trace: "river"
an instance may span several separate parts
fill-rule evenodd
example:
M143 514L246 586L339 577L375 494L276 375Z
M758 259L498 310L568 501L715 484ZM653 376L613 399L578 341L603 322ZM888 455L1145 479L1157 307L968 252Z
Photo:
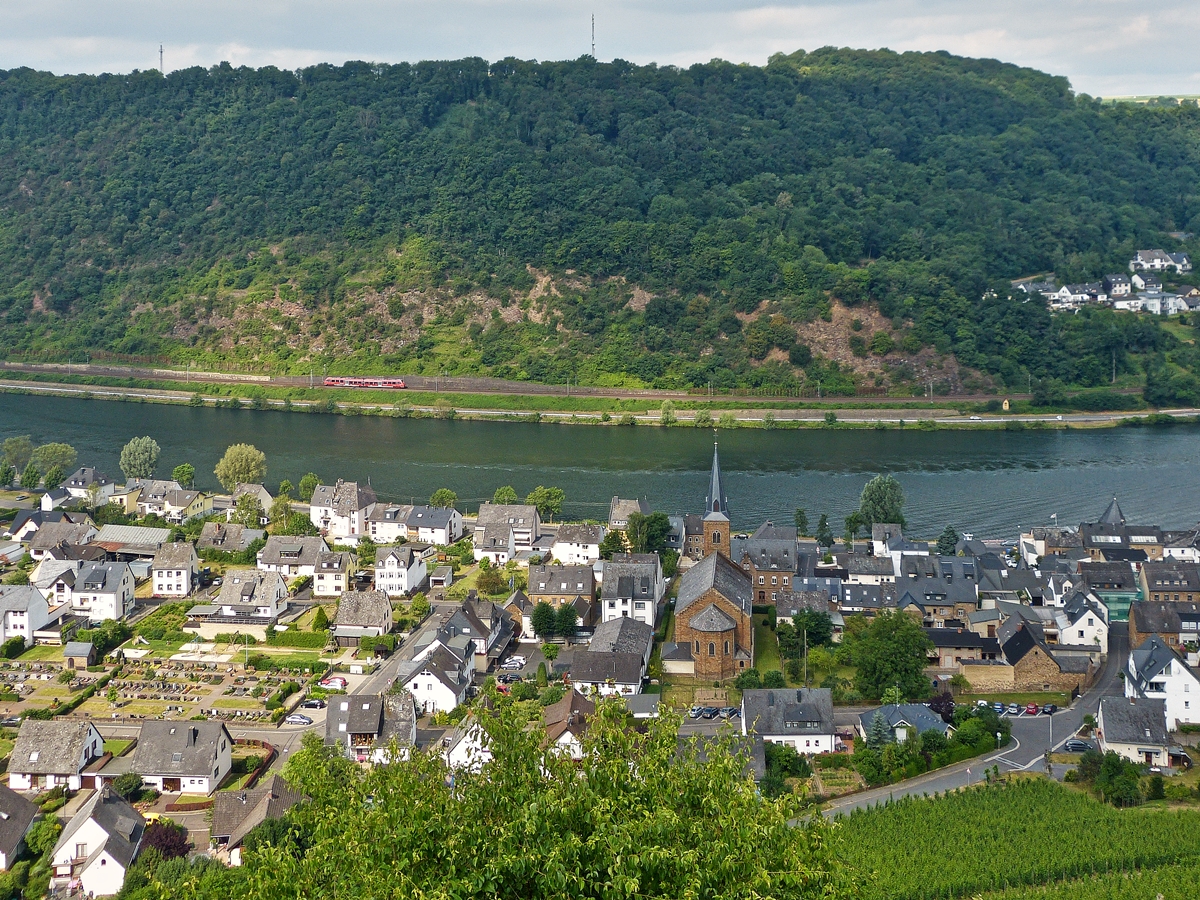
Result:
M1200 430L1191 427L1008 431L826 430L705 430L688 428L614 427L339 416L191 407L0 393L0 439L29 433L36 443L63 441L77 447L80 463L93 464L119 480L118 454L129 437L149 434L161 445L160 475L184 461L197 467L199 487L217 489L213 468L229 443L250 442L267 454L269 488L312 470L324 479L369 480L382 499L419 503L440 487L452 488L469 511L501 485L512 484L521 495L540 483L564 488L567 516L605 519L611 496L646 497L654 508L672 513L702 510L714 439L718 442L734 528L751 530L764 520L791 523L795 507L806 508L812 528L822 512L828 513L836 534L867 480L879 471L895 473L905 491L911 532L933 538L948 523L982 537L1014 538L1020 528L1057 521L1072 525L1099 515L1115 493L1129 520L1175 528L1194 525L1200 517Z

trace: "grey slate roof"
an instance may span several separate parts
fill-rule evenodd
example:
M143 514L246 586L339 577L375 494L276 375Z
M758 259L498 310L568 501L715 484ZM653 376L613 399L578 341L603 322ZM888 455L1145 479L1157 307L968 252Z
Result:
M0 611L16 611L27 612L31 606L45 602L38 590L32 585L13 585L11 586L0 586Z
M40 811L39 806L5 786L0 785L0 851L10 867L27 831Z
M293 806L303 799L302 795L288 786L280 775L274 774L253 788L234 791L221 791L214 796L213 818L211 832L213 839L224 839L229 850L239 846L246 833L268 819L279 819Z
M14 747L10 755L9 771L37 775L50 775L78 774L80 762L84 757L84 750L91 732L89 723L56 719L42 721L27 718L22 721ZM36 759L30 758L36 752Z
M744 691L742 697L742 709L743 727L763 736L788 735L813 735L832 734L834 730L832 699L830 689L816 688L812 689L756 689Z
M1103 726L1103 738L1106 743L1138 744L1152 746L1166 746L1168 742L1165 700L1158 699L1106 697L1101 699L1100 716Z
M689 623L692 628L701 632L718 633L730 631L736 628L736 622L714 604L710 605L692 617Z
M347 551L324 551L317 555L316 570L329 573L348 572L352 561L352 555Z
M267 538L266 543L258 557L259 565L284 566L316 566L320 554L329 551L326 542L319 536L282 536L272 535Z
M374 747L386 746L394 736L400 747L410 746L412 727L416 717L413 696L405 690L386 694L337 696L333 698L327 707L325 740L327 744L337 743L349 735L372 735ZM343 723L346 727L344 731L338 730ZM348 709L341 709L344 703Z
M82 466L69 476L63 484L68 488L73 488L77 490L85 490L94 483L104 486L110 484L111 480L104 474L93 467Z
M1200 623L1200 604L1183 602L1178 603L1163 601L1133 601L1129 612L1131 624L1138 633L1178 633L1183 631L1183 622Z
M198 548L215 550L234 553L246 550L253 541L265 537L265 532L260 529L248 528L240 524L216 522L206 522L203 526L197 544Z
M253 569L227 570L219 596L213 605L224 606L252 611L259 606L275 606L274 597L287 597L286 586L281 575L277 572L265 572Z
M151 570L181 570L191 568L195 557L194 547L190 542L181 541L162 545L151 562Z
M894 577L895 573L892 557L886 556L877 557L861 553L846 554L844 564L849 575L853 575L881 577Z
M73 641L68 643L64 646L62 654L64 658L86 658L90 657L94 649L94 645L90 642L81 642Z
M795 525L777 525L767 520L751 535L751 539L796 541L797 535Z
M803 558L794 539L767 539L751 537L749 538L732 538L730 556L733 561L739 564L748 563L758 570L794 573L799 571Z
M410 508L405 520L406 526L410 528L424 528L445 529L450 523L456 511L452 508L423 506L419 505Z
M902 725L912 726L918 735L930 730L945 734L953 727L944 722L940 716L922 704L890 704L863 713L858 717L864 733L869 732L874 716L880 713L890 730Z
M1140 646L1130 653L1130 666L1133 671L1131 683L1140 695L1144 695L1151 681L1170 668L1173 662L1178 662L1186 668L1186 663L1157 635L1152 635Z
M595 586L594 571L590 565L538 565L529 567L528 580L528 592L535 595L542 594L562 594L581 595L589 597L594 596Z
M604 563L601 590L601 600L618 599L655 600L654 592L656 579L660 570L660 562L657 554L614 554L613 558Z
M334 627L373 628L382 628L385 633L392 629L392 605L385 591L349 591L342 594L333 623Z
M1116 497L1115 496L1098 521L1097 523L1115 526L1119 526L1124 525L1126 521L1125 517L1120 508Z
M91 849L89 861L101 852L106 851L124 868L128 868L137 854L145 828L145 820L137 810L113 791L110 786L105 785L74 815L63 830L52 854L57 857L59 850L73 846L75 833L89 820L94 821L108 835L102 845Z
M394 557L402 568L409 569L414 563L414 551L412 547L407 545L390 546L376 548L375 565L378 568L382 567L390 557Z
M133 770L144 776L161 775L211 778L219 753L219 742L224 741L231 747L233 740L224 724L219 722L185 722L146 720L143 724L134 755Z
M415 676L423 672L428 671L456 695L460 694L469 679L469 675L463 676L464 660L456 655L444 646L439 646L420 661L410 663L401 669L396 681L397 684L406 684ZM472 639L479 635L471 635Z
M1080 575L1086 585L1093 590L1109 590L1136 591L1138 587L1137 577L1131 565L1127 563L1088 562L1080 565L1079 569Z
M588 647L588 652L628 652L637 653L644 656L653 639L653 628L648 624L629 617L618 617L602 623L596 627Z
M556 537L556 542L563 543L586 544L600 544L602 537L603 527L598 525L566 524L559 527Z
M628 500L614 496L610 503L609 523L610 527L624 528L630 514L637 512L648 516L651 512L651 508L648 502L640 499Z
M84 565L76 579L76 589L85 592L114 593L119 590L121 582L129 567L126 563L95 563Z
M1149 591L1193 592L1200 591L1200 564L1171 559L1170 561L1149 561L1142 566L1142 573Z
M77 524L65 520L45 523L36 531L29 543L29 550L46 550L61 543L72 544L82 544L86 542L94 531L94 527L87 523Z
M639 652L632 653L626 652L590 652L588 653L575 653L571 662L570 671L572 680L576 682L601 683L612 681L619 684L639 684L643 673L644 655Z
M712 553L686 571L681 577L676 605L676 616L680 615L703 594L711 588L715 588L720 594L737 606L747 615L751 614L753 593L749 579L741 569L719 553Z
M375 493L369 486L362 486L355 482L345 482L339 479L334 485L318 485L315 489L309 506L332 508L336 515L346 517L364 509L377 501Z

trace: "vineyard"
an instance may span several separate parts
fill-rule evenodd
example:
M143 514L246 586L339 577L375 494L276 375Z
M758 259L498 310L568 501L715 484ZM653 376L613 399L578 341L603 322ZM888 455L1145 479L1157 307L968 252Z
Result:
M980 895L985 900L1129 900L1133 898L1172 900L1192 900L1200 896L1200 864L1172 865L1150 870L1131 873L1116 873L1060 883L1044 887L1024 887Z
M984 891L1010 891L1001 897L1044 896L1027 888L1068 879L1085 879L1084 886L1065 885L1050 898L1129 896L1129 882L1112 875L1176 864L1192 864L1186 875L1194 889L1186 895L1195 898L1200 861L1200 811L1151 809L1119 810L1049 781L1029 780L991 786L935 798L907 798L867 812L857 810L841 820L838 830L839 856L870 884L863 897L893 900L939 900L973 896Z

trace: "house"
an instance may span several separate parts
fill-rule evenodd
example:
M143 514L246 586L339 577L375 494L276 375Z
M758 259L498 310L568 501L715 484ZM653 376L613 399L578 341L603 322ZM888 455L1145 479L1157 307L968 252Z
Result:
M1107 610L1109 622L1123 622L1128 620L1131 604L1141 598L1139 577L1133 566L1128 562L1118 563L1089 562L1079 565L1079 578L1082 583L1081 588L1096 596Z
M315 573L319 555L330 551L323 537L317 536L285 536L271 535L257 555L257 569L266 572L277 572L286 577L312 577Z
M37 589L52 606L68 601L75 584L75 579L83 564L80 560L59 560L49 556L38 564L30 574L30 585Z
M1129 276L1121 273L1113 273L1105 276L1103 280L1103 286L1108 295L1113 298L1127 296L1131 293L1131 284Z
M711 554L682 574L680 580L675 612L675 643L691 651L694 667L694 674L706 679L721 680L733 677L740 671L752 667L754 656L754 636L751 618L752 606L752 588L745 572L721 554Z
M867 617L873 617L883 611L897 609L898 600L895 585L856 585L842 584L839 604L843 614L861 614Z
M356 543L359 536L369 533L368 518L377 501L375 493L370 487L339 479L334 485L317 485L310 502L310 519L322 534L344 539L351 539L347 543Z
M602 623L596 628L587 648L587 653L636 653L642 656L642 675L644 675L650 659L653 642L654 630L647 624L631 618L621 618Z
M107 503L115 491L116 486L108 476L93 467L82 466L73 473L63 482L62 486L76 500L86 501L90 505L99 505Z
M1097 731L1100 752L1113 752L1130 761L1143 765L1169 767L1169 742L1166 715L1166 703L1163 699L1103 697L1100 702Z
M406 759L416 745L416 727L417 713L412 693L393 689L390 693L373 695L358 694L331 698L327 708L325 735L325 745L338 747L347 757L360 761L381 764L396 760Z
M94 545L103 548L108 557L130 561L137 559L152 560L161 547L170 541L172 529L143 526L130 526L107 524L102 527L93 540Z
M757 734L766 742L789 745L802 754L833 753L835 745L835 732L831 691L827 688L809 689L752 689L743 692L741 707L741 729L743 735Z
M911 738L932 730L949 737L955 729L924 704L905 704L888 704L874 710L869 710L861 714L858 721L858 730L864 740L868 738L875 716L880 715L888 728L889 739L897 743L904 743Z
M428 643L422 637L412 642L412 657L415 661L437 644L444 645L457 655L465 657L478 673L488 671L511 642L513 631L512 619L497 605L489 601L479 599L475 592L470 592L465 600L456 606L443 607L435 621Z
M1128 620L1130 647L1135 650L1154 635L1160 636L1169 647L1179 648L1187 644L1200 644L1200 603L1161 601L1137 601L1130 605Z
M588 721L595 713L596 707L594 701L573 690L567 692L558 702L542 708L542 722L546 737L546 745L557 752L578 760L583 758L583 748L582 741L587 729Z
M351 587L351 579L355 571L355 555L347 551L326 551L318 554L313 576L312 593L314 597L324 597L339 596Z
M628 522L630 514L637 513L647 517L651 514L652 509L648 501L640 499L628 500L614 496L610 503L610 511L608 519L608 529L624 531L628 526Z
M1069 647L1079 647L1093 649L1101 653L1107 653L1109 628L1107 620L1107 612L1099 602L1085 593L1076 591L1069 596L1063 608L1055 615L1058 632L1058 645Z
M236 511L238 502L243 496L252 496L257 503L261 511L258 524L264 526L269 523L269 512L273 504L273 498L269 491L261 484L245 483L238 483L230 499L230 505L226 512L226 518L227 522L231 520Z
M1094 664L1085 656L1056 655L1051 651L1039 626L1019 616L1011 616L999 625L995 633L1001 649L1001 657L995 660L979 659L963 659L959 664L959 672L970 682L973 693L1057 691L1071 693L1085 686L1095 672Z
M682 535L681 540L683 548L681 554L694 561L702 559L704 555L704 528L703 517L697 514L686 514L678 518L682 523Z
M998 659L1001 651L1000 645L995 637L985 637L965 628L955 628L936 627L923 629L930 640L932 645L930 665L945 668L955 668L965 659Z
M265 532L260 529L250 528L235 523L205 522L196 545L199 550L210 550L229 553L243 553L256 541L265 538Z
M1074 528L1036 527L1020 536L1019 550L1026 565L1035 567L1043 557L1061 555L1065 552L1082 549L1082 542L1079 534Z
M60 785L71 791L79 790L82 782L81 775L90 764L103 755L103 738L91 722L63 719L39 720L24 718L21 724L15 744L8 760L9 787L18 791L38 791L49 790Z
M184 490L178 482L171 480L160 480L146 479L139 482L140 492L136 501L137 512L141 516L155 515L165 519L167 512L167 495L173 492L178 492Z
M659 694L635 694L622 696L628 713L635 719L645 719L658 718L660 714L661 698Z
M515 590L506 600L503 607L506 614L510 617L519 640L523 642L537 642L537 637L532 626L531 616L535 605L522 590Z
M1133 651L1128 658L1124 693L1127 698L1158 699L1165 703L1166 722L1169 730L1176 730L1181 723L1200 724L1200 678L1175 651L1155 634Z
M662 601L666 588L660 557L656 553L642 554L616 554L604 563L600 597L600 621L629 616L654 627L657 621L658 605Z
M51 621L49 603L44 595L33 585L0 585L0 643L20 636L27 646L34 644L34 635Z
M426 563L421 555L408 546L377 548L375 558L375 588L393 596L404 595L417 590L427 578Z
M11 868L25 846L25 838L40 812L40 808L36 804L4 786L0 786L0 870L6 871Z
M1139 578L1142 596L1149 601L1195 602L1200 594L1200 564L1178 560L1164 560L1160 561L1148 561L1142 566Z
M91 622L99 622L112 619L123 619L134 611L134 593L135 585L132 572L128 564L121 562L109 563L92 563L83 566L75 580L75 586L71 595L71 608L75 614L88 617Z
M211 514L213 509L213 500L211 496L201 491L181 489L168 491L163 500L163 517L166 521L178 524L182 524L196 518L200 518Z
M74 504L77 501L63 488L60 487L44 492L40 499L40 509L45 512L53 511L62 507Z
M1191 271L1192 267L1188 254L1184 253L1170 253L1168 255L1174 265L1177 272L1181 274Z
M28 549L29 555L35 560L41 560L52 554L53 549L71 546L78 546L87 544L97 536L98 530L90 520L80 523L75 523L65 519L61 521L42 524L31 537Z
M131 768L140 775L146 784L161 792L177 792L206 795L214 792L231 768L233 740L226 726L222 722L168 721L150 719L143 722Z
M220 851L227 853L231 865L238 866L241 862L241 843L247 833L265 821L280 819L290 808L303 799L302 795L288 786L286 781L278 774L273 774L254 787L239 790L219 791L214 797L212 825L210 831L210 844Z
M163 545L153 559L150 566L154 597L186 597L198 586L199 562L194 545L185 541Z
M443 591L451 586L453 582L453 567L448 565L437 566L429 576L429 582L431 591Z
M68 670L84 670L96 664L97 656L95 646L90 642L79 642L73 641L67 643L63 649L63 660Z
M369 514L367 521L368 532L373 542L382 545L395 544L408 540L407 517L415 506L398 504L376 503Z
M574 654L570 670L571 680L575 690L586 696L597 694L601 696L619 696L640 693L644 674L644 656L639 652L588 652Z
M280 614L287 609L288 601L288 590L282 576L276 572L263 572L253 569L231 569L226 572L220 593L212 604L194 606L188 613L189 619L214 622L242 627L256 625L260 627L274 624Z
M575 565L546 565L530 566L528 573L528 598L535 605L544 601L555 608L572 603L580 596L590 603L595 595L595 576L591 564L577 564Z
M754 585L756 602L761 604L776 603L781 592L791 590L793 580L806 566L807 559L799 550L794 538L778 538L748 537L733 537L731 541L730 558L742 567Z
M127 871L138 854L146 824L141 814L106 785L96 792L70 820L64 828L51 854L52 884L56 889L63 889L71 883L77 883L88 896L109 896L120 892Z
M879 557L888 556L887 544L894 538L902 537L902 529L900 525L895 523L874 523L872 527L872 535L871 539L872 555Z
M1130 271L1135 273L1146 272L1159 272L1171 270L1179 271L1179 263L1161 249L1152 249L1150 250L1139 250L1129 264Z
M471 674L474 669L472 653L468 652L460 656L439 642L420 658L401 665L396 682L411 694L421 715L450 711L466 701L471 684Z
M484 765L492 759L490 740L473 713L469 715L447 736L442 739L442 755L449 769L474 772L480 771Z
M781 592L776 604L777 618L785 621L791 619L794 625L796 617L805 612L821 613L829 617L832 628L832 639L834 643L841 643L844 635L844 617L827 589L818 589L814 590L798 588Z
M895 583L896 579L895 566L892 557L888 555L876 556L863 553L850 553L845 556L844 564L847 572L847 583L852 584L867 584L874 585Z
M91 519L86 513L57 510L47 512L40 509L34 510L20 510L9 525L0 527L4 529L0 534L6 535L12 540L25 543L30 542L34 534L45 524L65 521L74 524L91 523Z
M339 647L358 647L365 638L368 642L372 639L391 632L393 624L393 608L386 592L377 590L365 591L349 591L342 594L330 631Z
M600 557L600 546L606 535L606 528L601 525L564 524L560 525L550 551L550 558L564 565L593 565Z
M456 508L448 507L413 506L406 517L407 539L438 545L449 545L457 542L463 536L463 516Z
M503 565L520 553L531 551L540 538L540 518L536 506L517 504L494 504L485 502L480 507L473 536L474 555L477 562L486 557L494 564Z

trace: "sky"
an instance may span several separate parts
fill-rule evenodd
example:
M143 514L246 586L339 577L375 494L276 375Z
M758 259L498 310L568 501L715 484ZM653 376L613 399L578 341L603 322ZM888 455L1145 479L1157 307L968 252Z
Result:
M625 0L604 3L557 0L202 0L0 0L0 70L26 66L61 74L113 72L158 68L161 43L166 70L220 63L293 69L315 63L354 60L391 62L462 58L572 59L591 52L590 17L596 15L596 58L683 66L716 58L763 65L772 53L831 46L931 51L1000 59L1068 77L1076 91L1101 96L1200 94L1200 2L1175 0L827 0Z

